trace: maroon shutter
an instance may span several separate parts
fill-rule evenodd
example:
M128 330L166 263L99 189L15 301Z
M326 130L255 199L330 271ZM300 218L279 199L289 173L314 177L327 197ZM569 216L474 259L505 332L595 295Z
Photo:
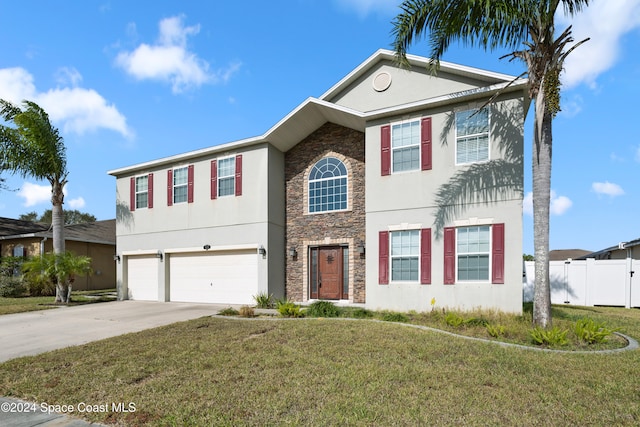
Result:
M432 170L432 130L431 117L428 118L423 118L421 122L421 170Z
M170 169L167 172L167 206L172 206L173 204L173 171L174 170Z
M444 284L455 284L455 234L456 230L452 227L444 228Z
M385 285L389 284L389 231L380 231L379 234L379 284L384 284Z
M194 199L194 165L189 165L188 168L188 203L193 203Z
M421 229L421 248L420 265L421 271L420 284L431 284L431 229Z
M388 125L381 127L381 175L383 176L390 175L391 171L391 127Z
M149 209L153 208L153 173L149 173L148 176L148 207Z
M131 177L130 182L130 211L135 211L136 205L136 182L135 177Z
M217 161L212 159L211 164L211 187L210 191L211 193L211 198L212 200L217 198Z
M492 227L492 283L497 284L504 284L504 243L504 224L494 224Z
M241 196L242 194L242 155L237 155L235 159L235 196Z

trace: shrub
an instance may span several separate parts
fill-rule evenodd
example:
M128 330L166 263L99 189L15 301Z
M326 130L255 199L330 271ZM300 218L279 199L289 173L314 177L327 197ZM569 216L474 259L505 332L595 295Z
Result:
M395 322L401 322L405 323L409 321L409 320L408 316L402 313L392 312L385 312L382 317L382 320L386 321Z
M486 326L487 333L492 337L495 338L505 335L505 327L502 325L494 325L487 323Z
M562 330L558 327L554 327L550 329L545 329L540 327L536 327L529 333L533 343L537 345L560 346L566 345L568 341L566 337L569 330Z
M47 277L41 275L37 275L26 279L26 288L29 295L33 297L40 296L54 296L56 293L56 288L54 283Z
M350 312L350 317L352 317L358 319L365 319L374 317L374 313L369 310L362 308L356 308L351 311Z
M239 311L239 315L242 317L250 318L255 316L254 308L249 306L241 306Z
M290 301L286 300L280 300L277 304L277 309L280 315L284 317L291 317L295 318L304 317L304 313L302 313L300 306Z
M228 307L218 312L218 315L227 316L235 316L239 314L239 312L235 309L231 307Z
M606 328L604 322L597 322L589 318L578 319L574 328L574 332L578 340L582 341L588 344L602 343L607 341L607 337L615 332L615 330Z
M463 317L456 313L452 312L447 312L445 316L445 321L447 325L452 326L457 328L458 327L462 326L465 322Z
M0 276L0 297L12 298L24 296L26 289L24 283L20 277L7 276Z
M269 294L265 292L263 293L258 293L258 294L253 296L253 297L256 302L256 306L257 308L266 309L270 309L274 307L275 305L272 294Z
M316 301L309 305L305 312L305 315L313 317L339 317L341 313L340 308L336 306L332 303L328 301Z

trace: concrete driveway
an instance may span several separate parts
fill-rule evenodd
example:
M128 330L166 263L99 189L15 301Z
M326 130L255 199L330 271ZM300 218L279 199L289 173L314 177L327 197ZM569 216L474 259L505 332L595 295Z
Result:
M4 315L0 317L0 362L23 356L33 355L53 350L82 344L127 333L139 331L173 323L215 314L229 305L200 304L190 303L130 301L114 301L116 302L99 303L70 307L64 307L41 311Z

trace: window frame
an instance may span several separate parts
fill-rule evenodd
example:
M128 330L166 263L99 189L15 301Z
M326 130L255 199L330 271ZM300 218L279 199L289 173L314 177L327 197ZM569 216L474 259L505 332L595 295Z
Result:
M172 203L175 204L187 203L188 201L189 172L189 166L187 165L173 168L172 173ZM182 184L176 185L177 170L178 171L184 170L185 176L184 174L185 182ZM176 190L184 187L184 200L179 200L181 201L176 200L177 191Z
M397 174L408 173L422 170L422 118L416 118L398 121L390 123L390 140L389 144L390 156L390 170L391 174ZM394 129L406 125L412 125L417 123L417 128L416 141L411 140L411 144L399 147L394 147ZM398 170L395 169L395 158L396 152L409 148L413 148L417 146L417 155L415 159L411 158L411 163L416 163L416 167L408 169ZM414 134L410 136L413 138Z
M216 177L217 183L216 182L217 198L224 197L236 196L236 155L231 156L221 157L217 159L217 175ZM231 173L227 175L221 175L221 169L222 171L221 163L229 161L232 165ZM232 181L231 191L228 193L222 194L221 189L223 188L220 186L230 180Z
M455 117L455 123L454 127L455 135L455 165L458 166L487 162L491 160L491 110L488 106L483 108L467 108L454 111ZM486 158L470 161L460 161L458 153L459 142L464 139L480 138L486 134L487 146L487 153ZM458 133L458 114L472 112L471 115L482 110L486 111L487 115L486 131L460 135ZM469 150L465 154L469 158ZM476 150L477 153L480 150Z
M458 227L455 228L455 283L492 283L493 243L492 235L493 233L493 225L487 225L474 225ZM468 257L473 256L483 256L486 255L488 261L486 266L487 278L471 279L460 279L460 257L464 256ZM460 231L472 229L474 228L479 230L486 228L487 238L487 251L470 251L462 253L460 252L459 247L461 241L460 236ZM478 241L478 245L484 242Z
M320 214L349 211L349 170L346 163L335 155L328 155L315 162L311 167L307 175L306 186L307 193L306 202L306 210L308 214ZM344 179L344 185L341 181L330 187L334 189L344 187L344 192L336 192L331 196L344 196L344 200L329 202L325 204L334 206L338 203L344 203L344 207L338 208L340 209L312 210L312 206L317 207L321 209L323 203L312 203L311 199L319 196L313 196L313 191L320 191L314 188L312 192L312 185L324 182L331 182L340 181ZM340 170L340 165L344 170L344 174L335 176L311 179L312 173L318 168L318 164L323 161L327 161L332 158L339 163L334 167Z
M147 174L141 175L135 176L134 180L135 186L135 209L149 209L149 175ZM138 181L143 179L147 180L146 181L146 188L143 192L138 190ZM143 206L139 205L139 196L143 196L141 195L146 194L146 204Z
M406 230L395 230L389 231L389 283L408 283L421 284L421 255L422 253L420 229L410 229ZM415 274L415 279L394 279L394 259L401 259L406 258L415 259L417 267ZM411 236L412 239L415 238L417 242L415 249L415 253L395 255L393 254L394 250L393 241L394 235L401 234L404 233L415 233L415 236Z

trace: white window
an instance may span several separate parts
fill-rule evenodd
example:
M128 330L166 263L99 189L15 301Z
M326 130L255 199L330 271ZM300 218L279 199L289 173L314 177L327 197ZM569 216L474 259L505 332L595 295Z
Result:
M420 255L419 244L420 235L419 230L408 230L404 231L399 231L391 232L391 281L410 281L417 282L419 278L419 259Z
M456 164L464 164L485 161L489 160L489 111L487 107L480 110L469 110L457 112L455 117L456 121Z
M458 281L488 281L490 268L490 226L476 226L468 227L458 228L456 241L457 245L456 251L457 257L457 277Z
M135 207L136 209L148 207L148 174L143 176L139 176L135 178Z
M392 168L392 172L399 172L420 169L420 120L408 122L393 125L391 133Z
M333 157L326 157L317 162L312 168L309 174L308 185L308 199L309 213L318 213L322 212L347 210L347 170L345 165L339 160Z
M218 160L218 175L217 179L218 183L218 196L222 197L223 196L235 195L235 167L236 161L235 157L230 157L228 158L223 158Z
M188 167L184 167L180 168L173 169L173 203L180 203L187 202L188 196Z

